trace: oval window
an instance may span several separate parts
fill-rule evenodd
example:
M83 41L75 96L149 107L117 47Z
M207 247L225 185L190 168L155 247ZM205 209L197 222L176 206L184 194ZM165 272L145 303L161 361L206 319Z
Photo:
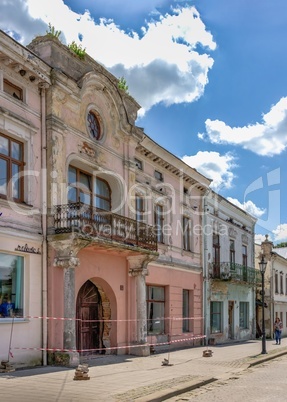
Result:
M96 115L93 111L89 111L87 118L87 121L90 134L95 140L100 140L101 138L102 133L101 132L101 128L99 122L99 121Z

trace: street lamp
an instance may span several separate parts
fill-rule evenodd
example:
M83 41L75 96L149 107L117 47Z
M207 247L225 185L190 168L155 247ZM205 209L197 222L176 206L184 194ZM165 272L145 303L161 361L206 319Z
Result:
M266 347L266 337L265 328L264 307L265 304L264 299L264 277L266 269L267 263L265 260L263 254L261 257L261 261L259 262L259 266L262 278L262 350L261 354L267 354Z

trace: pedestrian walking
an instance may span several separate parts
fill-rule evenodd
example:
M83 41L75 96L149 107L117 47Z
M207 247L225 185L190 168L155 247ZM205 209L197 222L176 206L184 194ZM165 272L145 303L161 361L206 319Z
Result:
M279 317L276 317L274 325L274 329L276 344L281 344L281 335L283 326L282 322Z

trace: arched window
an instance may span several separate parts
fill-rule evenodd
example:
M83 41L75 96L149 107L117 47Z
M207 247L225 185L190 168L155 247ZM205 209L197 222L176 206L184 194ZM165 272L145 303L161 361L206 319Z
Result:
M108 182L100 178L93 178L91 174L85 172L80 169L73 166L69 166L68 175L68 203L79 202L95 207L100 210L109 211L111 210L111 190Z
M111 192L109 184L104 180L99 178L96 178L95 182L94 195L94 206L99 209L107 211L111 211Z

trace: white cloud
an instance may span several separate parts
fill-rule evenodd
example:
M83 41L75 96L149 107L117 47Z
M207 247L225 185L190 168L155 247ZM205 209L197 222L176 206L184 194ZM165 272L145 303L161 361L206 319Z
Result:
M262 216L266 211L265 209L262 209L256 206L253 202L249 200L243 203L240 202L236 199L229 197L227 197L227 200L235 205L248 213L256 218L258 218Z
M185 163L199 171L203 175L213 180L210 187L216 191L223 188L230 188L235 177L234 172L233 174L232 169L236 167L235 161L235 157L230 153L224 154L226 155L221 155L216 152L200 151L195 155L191 156L184 155L182 159Z
M22 44L28 44L36 35L45 34L49 22L56 29L61 31L68 44L74 41L79 42L78 37L82 37L81 45L91 57L104 65L117 77L124 76L129 87L129 93L142 105L141 115L153 106L159 103L168 105L188 102L192 102L201 97L208 82L208 73L214 63L209 54L216 46L211 34L206 29L195 7L189 6L173 8L170 14L160 15L154 20L147 23L139 33L132 31L126 32L116 25L114 21L103 18L96 24L88 10L83 15L75 13L60 0L41 1L37 0L5 0L1 5L0 28L10 33L15 31L17 38L20 34Z
M262 122L242 127L231 127L219 120L213 120L207 119L205 123L206 127L206 133L199 133L198 137L202 139L207 139L216 144L227 144L238 145L259 155L268 156L278 155L286 149L287 143L287 97L282 97L277 104L273 105L268 113L262 115Z
M266 236L261 234L255 234L255 243L259 245L261 245L262 242L266 240Z
M277 226L277 228L272 231L272 232L274 236L274 240L277 241L287 241L287 224L285 223L286 224L281 224Z

